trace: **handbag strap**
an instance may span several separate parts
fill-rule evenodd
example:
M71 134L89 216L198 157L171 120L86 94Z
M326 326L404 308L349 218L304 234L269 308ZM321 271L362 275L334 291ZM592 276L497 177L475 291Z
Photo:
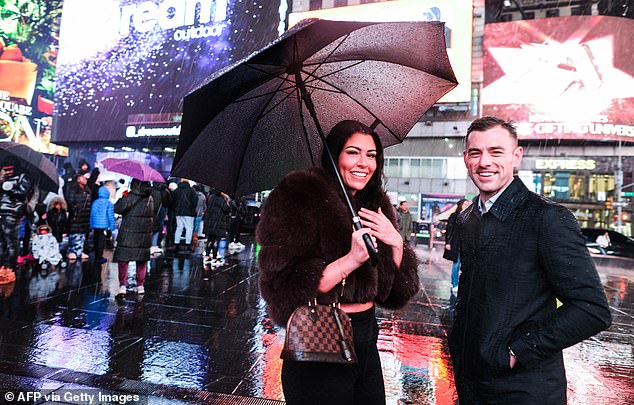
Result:
M346 337L341 320L339 316L339 312L337 307L333 306L331 311L335 320L340 337L340 343L342 350L342 354L345 359L350 362L353 361L352 351Z

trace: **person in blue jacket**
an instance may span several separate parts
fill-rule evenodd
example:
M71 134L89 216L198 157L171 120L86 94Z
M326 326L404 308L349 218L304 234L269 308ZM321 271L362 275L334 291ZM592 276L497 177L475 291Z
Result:
M110 236L115 228L114 206L110 201L110 190L104 186L98 188L98 198L93 202L90 217L90 226L93 231L94 253L94 262L98 264L105 263L106 259L102 257L106 239Z

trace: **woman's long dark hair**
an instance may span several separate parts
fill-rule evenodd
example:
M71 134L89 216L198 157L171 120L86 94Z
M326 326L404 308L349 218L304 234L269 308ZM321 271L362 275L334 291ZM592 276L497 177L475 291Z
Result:
M358 133L371 135L376 146L376 169L367 185L356 193L354 199L357 205L374 210L378 208L379 197L383 190L382 185L384 159L383 148L380 139L377 134L365 125L357 121L351 120L344 120L335 125L327 135L326 142L331 152L336 164L346 142L353 134ZM333 168L329 161L325 147L322 156L322 166L334 177Z

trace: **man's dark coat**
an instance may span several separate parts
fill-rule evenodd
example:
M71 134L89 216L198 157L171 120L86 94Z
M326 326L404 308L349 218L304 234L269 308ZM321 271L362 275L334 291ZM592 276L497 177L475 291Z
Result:
M611 322L610 311L595 267L587 251L576 220L566 208L530 192L516 177L487 213L480 215L477 196L472 205L461 214L458 222L462 267L454 325L449 338L451 354L461 403L530 404L566 404L566 382L562 350L607 328ZM509 346L519 361L512 370L509 365ZM556 298L563 304L558 308Z

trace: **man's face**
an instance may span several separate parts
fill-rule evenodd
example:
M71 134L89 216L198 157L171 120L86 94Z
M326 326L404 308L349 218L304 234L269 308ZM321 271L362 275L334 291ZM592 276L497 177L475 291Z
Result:
M519 166L523 153L523 149L517 146L516 142L506 129L497 126L485 131L473 131L469 136L465 150L463 154L465 164L471 178L480 192L480 196L483 202L493 196L513 180L513 169Z
M87 180L85 176L78 176L76 181L77 181L78 184L83 187L84 186L87 184Z

